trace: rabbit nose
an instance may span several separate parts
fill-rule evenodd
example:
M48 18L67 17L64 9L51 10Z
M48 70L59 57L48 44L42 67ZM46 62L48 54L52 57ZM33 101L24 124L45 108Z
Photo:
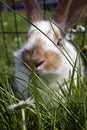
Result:
M36 61L34 60L33 62L36 68L37 68L44 63L44 59L43 61Z

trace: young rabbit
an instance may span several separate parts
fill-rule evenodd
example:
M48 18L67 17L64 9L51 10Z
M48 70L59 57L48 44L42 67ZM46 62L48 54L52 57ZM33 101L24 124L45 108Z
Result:
M35 0L24 0L26 11L27 9L27 15L30 22L32 23L29 28L28 34L28 38L26 42L21 49L20 49L14 53L15 59L15 81L16 91L17 95L23 98L27 98L28 96L28 81L30 77L31 73L31 71L29 67L33 68L35 71L48 86L53 88L54 90L58 91L59 87L59 86L63 86L65 79L68 83L70 79L70 73L72 76L73 69L76 63L76 68L74 76L75 80L77 77L77 73L80 63L82 77L84 74L84 67L81 58L78 58L78 53L73 44L68 41L65 39L65 35L74 23L78 20L87 4L87 0L60 0L57 8L53 16L51 21L47 20L44 19L42 13L41 9L38 2ZM38 81L38 84L41 85L40 81Z

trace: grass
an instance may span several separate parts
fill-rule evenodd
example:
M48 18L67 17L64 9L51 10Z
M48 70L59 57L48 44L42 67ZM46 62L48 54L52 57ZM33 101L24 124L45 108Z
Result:
M41 89L37 86L36 80L37 76L33 73L32 74L32 79L34 79L34 82L31 82L30 86L34 89L35 107L29 107L29 106L25 108L25 117L26 129L29 130L87 130L87 82L86 80L83 84L79 73L78 74L77 82L77 86L75 85L73 80L73 76L69 87L68 90L68 94L64 93L64 100L66 100L66 103L61 101L54 91L48 88L48 86L45 86L47 90L48 91L45 91ZM20 100L16 98L12 88L13 85L14 87L14 76L13 78L14 72L14 62L13 51L14 51L25 42L26 37L26 33L22 34L9 33L5 34L0 34L0 130L24 130L23 125L22 114L21 109L10 111L8 110L8 106L11 104L16 103ZM17 28L15 28L14 16L14 12L2 12L2 16L4 25L3 29L1 25L0 27L0 31L9 32L13 32L17 31L21 32L26 32L28 23L21 17L18 15L16 15L17 21ZM76 34L75 43L80 47L82 47L82 43L83 35L81 34ZM39 94L38 91L42 94L46 95L47 99L50 100L46 104ZM87 44L87 35L86 33L84 41L84 46L86 42ZM80 23L84 25L84 21L81 20ZM18 37L22 40L15 40L15 38L19 38ZM26 13L22 13L23 16ZM55 107L55 101L57 105ZM51 103L53 102L54 104Z

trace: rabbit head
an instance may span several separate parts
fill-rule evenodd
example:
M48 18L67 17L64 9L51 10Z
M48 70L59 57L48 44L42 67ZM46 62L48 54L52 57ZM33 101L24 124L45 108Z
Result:
M22 48L18 50L15 54L16 57L21 59L24 62L20 62L20 61L16 59L15 64L15 75L18 77L23 76L24 79L28 80L29 77L24 74L27 73L28 75L28 70L26 65L23 64L25 63L32 68L32 65L34 69L38 74L43 76L44 77L45 77L49 84L53 85L54 87L58 85L54 85L57 80L60 84L62 84L64 79L68 79L69 73L69 71L72 71L76 58L77 54L77 52L73 45L66 40L65 38L65 34L71 27L77 21L81 15L84 9L87 4L87 1L85 0L60 0L57 8L52 18L52 20L48 21L49 20L44 20L41 9L38 2L35 0L24 0L26 11L27 9L27 16L31 24L28 32L27 39L26 43L24 44ZM20 84L23 84L23 80L22 83Z

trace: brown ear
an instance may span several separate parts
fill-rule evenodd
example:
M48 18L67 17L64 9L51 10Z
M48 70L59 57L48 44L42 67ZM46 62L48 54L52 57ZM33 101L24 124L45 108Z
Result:
M39 3L35 0L24 0L25 7L27 14L28 19L32 22L35 22L40 20L43 19L42 13Z
M80 17L84 9L87 4L87 0L60 0L60 1L56 10L55 14L53 16L53 20L60 25L65 32L66 32L70 29L73 24L75 24Z

